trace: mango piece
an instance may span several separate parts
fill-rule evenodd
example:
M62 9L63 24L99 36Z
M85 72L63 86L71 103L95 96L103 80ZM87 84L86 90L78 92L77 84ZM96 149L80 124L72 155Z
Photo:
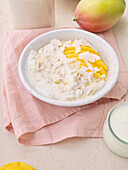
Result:
M81 50L88 51L91 53L98 55L99 55L98 52L97 52L93 49L91 47L85 46L86 47L81 46Z
M75 54L75 50L70 50L66 51L66 49L64 53L66 55L71 54Z
M89 51L89 52L94 54L99 55L98 52L95 51L95 50L88 46L81 46L81 51L79 53L75 53L75 47L65 47L65 49L64 54L65 54L67 58L72 59L70 58L74 58L76 59L75 64L78 60L79 61L81 62L80 67L79 69L83 67L82 66L88 67L87 66L86 62L82 59L79 58L79 54L85 52ZM108 67L104 64L104 63L101 59L99 60L95 60L95 62L94 63L89 61L88 61L92 66L93 68L96 67L100 70L98 72L93 74L95 76L93 77L105 79L100 76L104 74L107 76ZM92 71L88 69L87 72L88 72ZM72 42L73 44L73 41Z
M82 52L85 52L89 51L89 52L94 54L99 55L98 52L95 51L95 50L88 46L81 46L81 52L78 53L79 54ZM65 54L66 55L67 54L71 54L75 53L75 47L65 47L64 55Z
M95 78L100 78L101 77L100 73L93 73L93 76L97 77Z
M5 169L11 165L13 164L11 163L9 163L5 165L1 167L0 166L0 170L7 170Z
M78 4L75 11L75 17L74 21L76 21L80 27L81 27L86 30L93 32L102 32L107 30L114 26L119 20L123 14L126 7L126 3L125 0L81 0Z
M35 170L33 167L23 162L21 162L20 165L20 167L25 169L28 170Z
M100 73L100 75L106 75L107 77L107 73L103 68L99 68L101 69L96 73Z
M87 67L87 65L85 61L81 59L77 60L81 62L80 66L84 66Z
M67 54L66 57L71 59L72 58L78 58L78 54Z
M96 65L99 69L99 67L103 67L107 72L108 70L108 68L101 59L96 61L95 62Z
M9 163L1 167L0 166L0 170L37 170L35 169L31 166L23 162L12 162L14 163Z
M75 50L75 47L65 47L65 51L64 52L66 51Z

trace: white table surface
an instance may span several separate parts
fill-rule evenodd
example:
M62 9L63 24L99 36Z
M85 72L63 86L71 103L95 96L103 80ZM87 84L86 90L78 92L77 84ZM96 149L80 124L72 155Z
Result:
M76 138L68 139L56 144L44 146L27 146L19 144L16 140L15 136L4 129L2 114L0 112L0 166L1 166L9 162L18 161L22 161L31 165L38 170L128 170L128 159L123 158L118 156L110 151L105 145L102 138ZM77 24L73 22L74 12L76 6L79 0L55 0L56 8L56 27L65 26L77 26ZM120 21L112 30L114 34L118 44L118 46L128 71L128 10L126 10L124 15ZM11 19L8 8L7 0L0 0L0 58L0 62L2 66L1 60L2 56L3 40L4 31L11 30L13 29ZM128 94L125 99L128 100Z

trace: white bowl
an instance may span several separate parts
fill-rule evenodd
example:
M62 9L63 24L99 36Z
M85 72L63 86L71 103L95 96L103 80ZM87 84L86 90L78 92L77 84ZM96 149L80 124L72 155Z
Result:
M105 95L112 89L116 82L118 77L119 71L119 65L118 58L115 52L111 46L104 40L98 36L92 33L83 30L73 29L58 29L60 30L51 31L43 34L39 36L30 42L24 49L20 57L18 66L19 74L21 80L26 89L33 95L39 99L45 102L56 105L61 106L71 107L72 106L79 106L91 103L101 98ZM29 54L32 49L36 51L37 50L43 46L49 43L49 41L55 38L61 40L67 40L84 39L88 41L99 53L102 59L109 69L108 73L108 77L106 82L103 88L94 94L94 95L82 100L74 101L61 101L49 98L47 98L40 94L37 90L32 87L31 82L28 81L26 76L25 69L25 64L27 60Z

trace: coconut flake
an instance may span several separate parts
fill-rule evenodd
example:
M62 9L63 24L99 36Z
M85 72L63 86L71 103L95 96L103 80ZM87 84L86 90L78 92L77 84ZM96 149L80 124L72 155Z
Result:
M88 42L83 39L79 40L76 39L73 43L72 46L80 46L80 45L84 46L88 46L90 44Z
M83 67L77 71L84 76L86 78L88 78L88 73L86 71L89 69L86 67Z
M92 81L93 76L93 72L89 72L88 75L88 80L90 84Z
M75 53L79 53L81 50L81 48L78 40L77 39L73 42L72 47L75 47Z
M71 40L67 41L64 43L65 48L66 47L71 47Z
M106 76L104 73L102 76L101 74L101 78L105 78Z
M72 43L72 47L79 46L78 40L77 39Z
M79 42L78 43L83 46L90 46L91 48L91 46L86 40L82 39L81 39L77 41Z
M88 69L93 70L93 68L91 64L87 61L86 62L86 63L88 67Z
M62 42L60 40L54 39L52 40L51 40L50 44L54 46L61 46L62 44Z
M84 76L88 81L90 84L92 82L93 72L89 72L88 74L87 69L86 67L84 68L82 68L77 71Z
M92 45L85 40L83 39L79 39L81 40L78 40L80 44L80 45L84 46L88 46L95 50L96 51L97 51Z
M93 70L94 74L95 73L100 70L98 68L98 67L94 67Z
M47 56L52 55L55 53L58 47L56 45L56 47L51 44L49 44L45 46L43 51L43 55Z
M64 61L68 62L68 60L64 54L65 53L63 53L59 51L58 52L57 56L59 57L60 61Z
M85 40L83 39L78 40L76 39L72 45L72 46L76 47L74 46L80 46L80 45L84 46L88 46L92 48L93 49L95 48Z
M58 50L63 53L64 53L65 47L66 46L61 46L61 48L60 46Z
M78 62L74 63L76 71L77 70L78 70L80 66L81 62L80 61L76 61Z
M81 47L78 45L79 46L75 46L75 53L79 53L81 51Z
M79 58L85 60L83 61L87 61L87 60L94 63L96 61L94 60L99 60L100 58L98 55L94 54L91 53L87 51L88 52L86 52L79 54Z

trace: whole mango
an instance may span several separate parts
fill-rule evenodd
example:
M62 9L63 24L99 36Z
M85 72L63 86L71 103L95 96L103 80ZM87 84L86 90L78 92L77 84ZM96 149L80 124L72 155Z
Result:
M95 32L100 32L105 31L109 29L115 25L119 20L123 14L126 6L126 4L125 0L81 0L77 6L75 12L75 17L74 21L76 21L79 25L79 26L88 31Z

